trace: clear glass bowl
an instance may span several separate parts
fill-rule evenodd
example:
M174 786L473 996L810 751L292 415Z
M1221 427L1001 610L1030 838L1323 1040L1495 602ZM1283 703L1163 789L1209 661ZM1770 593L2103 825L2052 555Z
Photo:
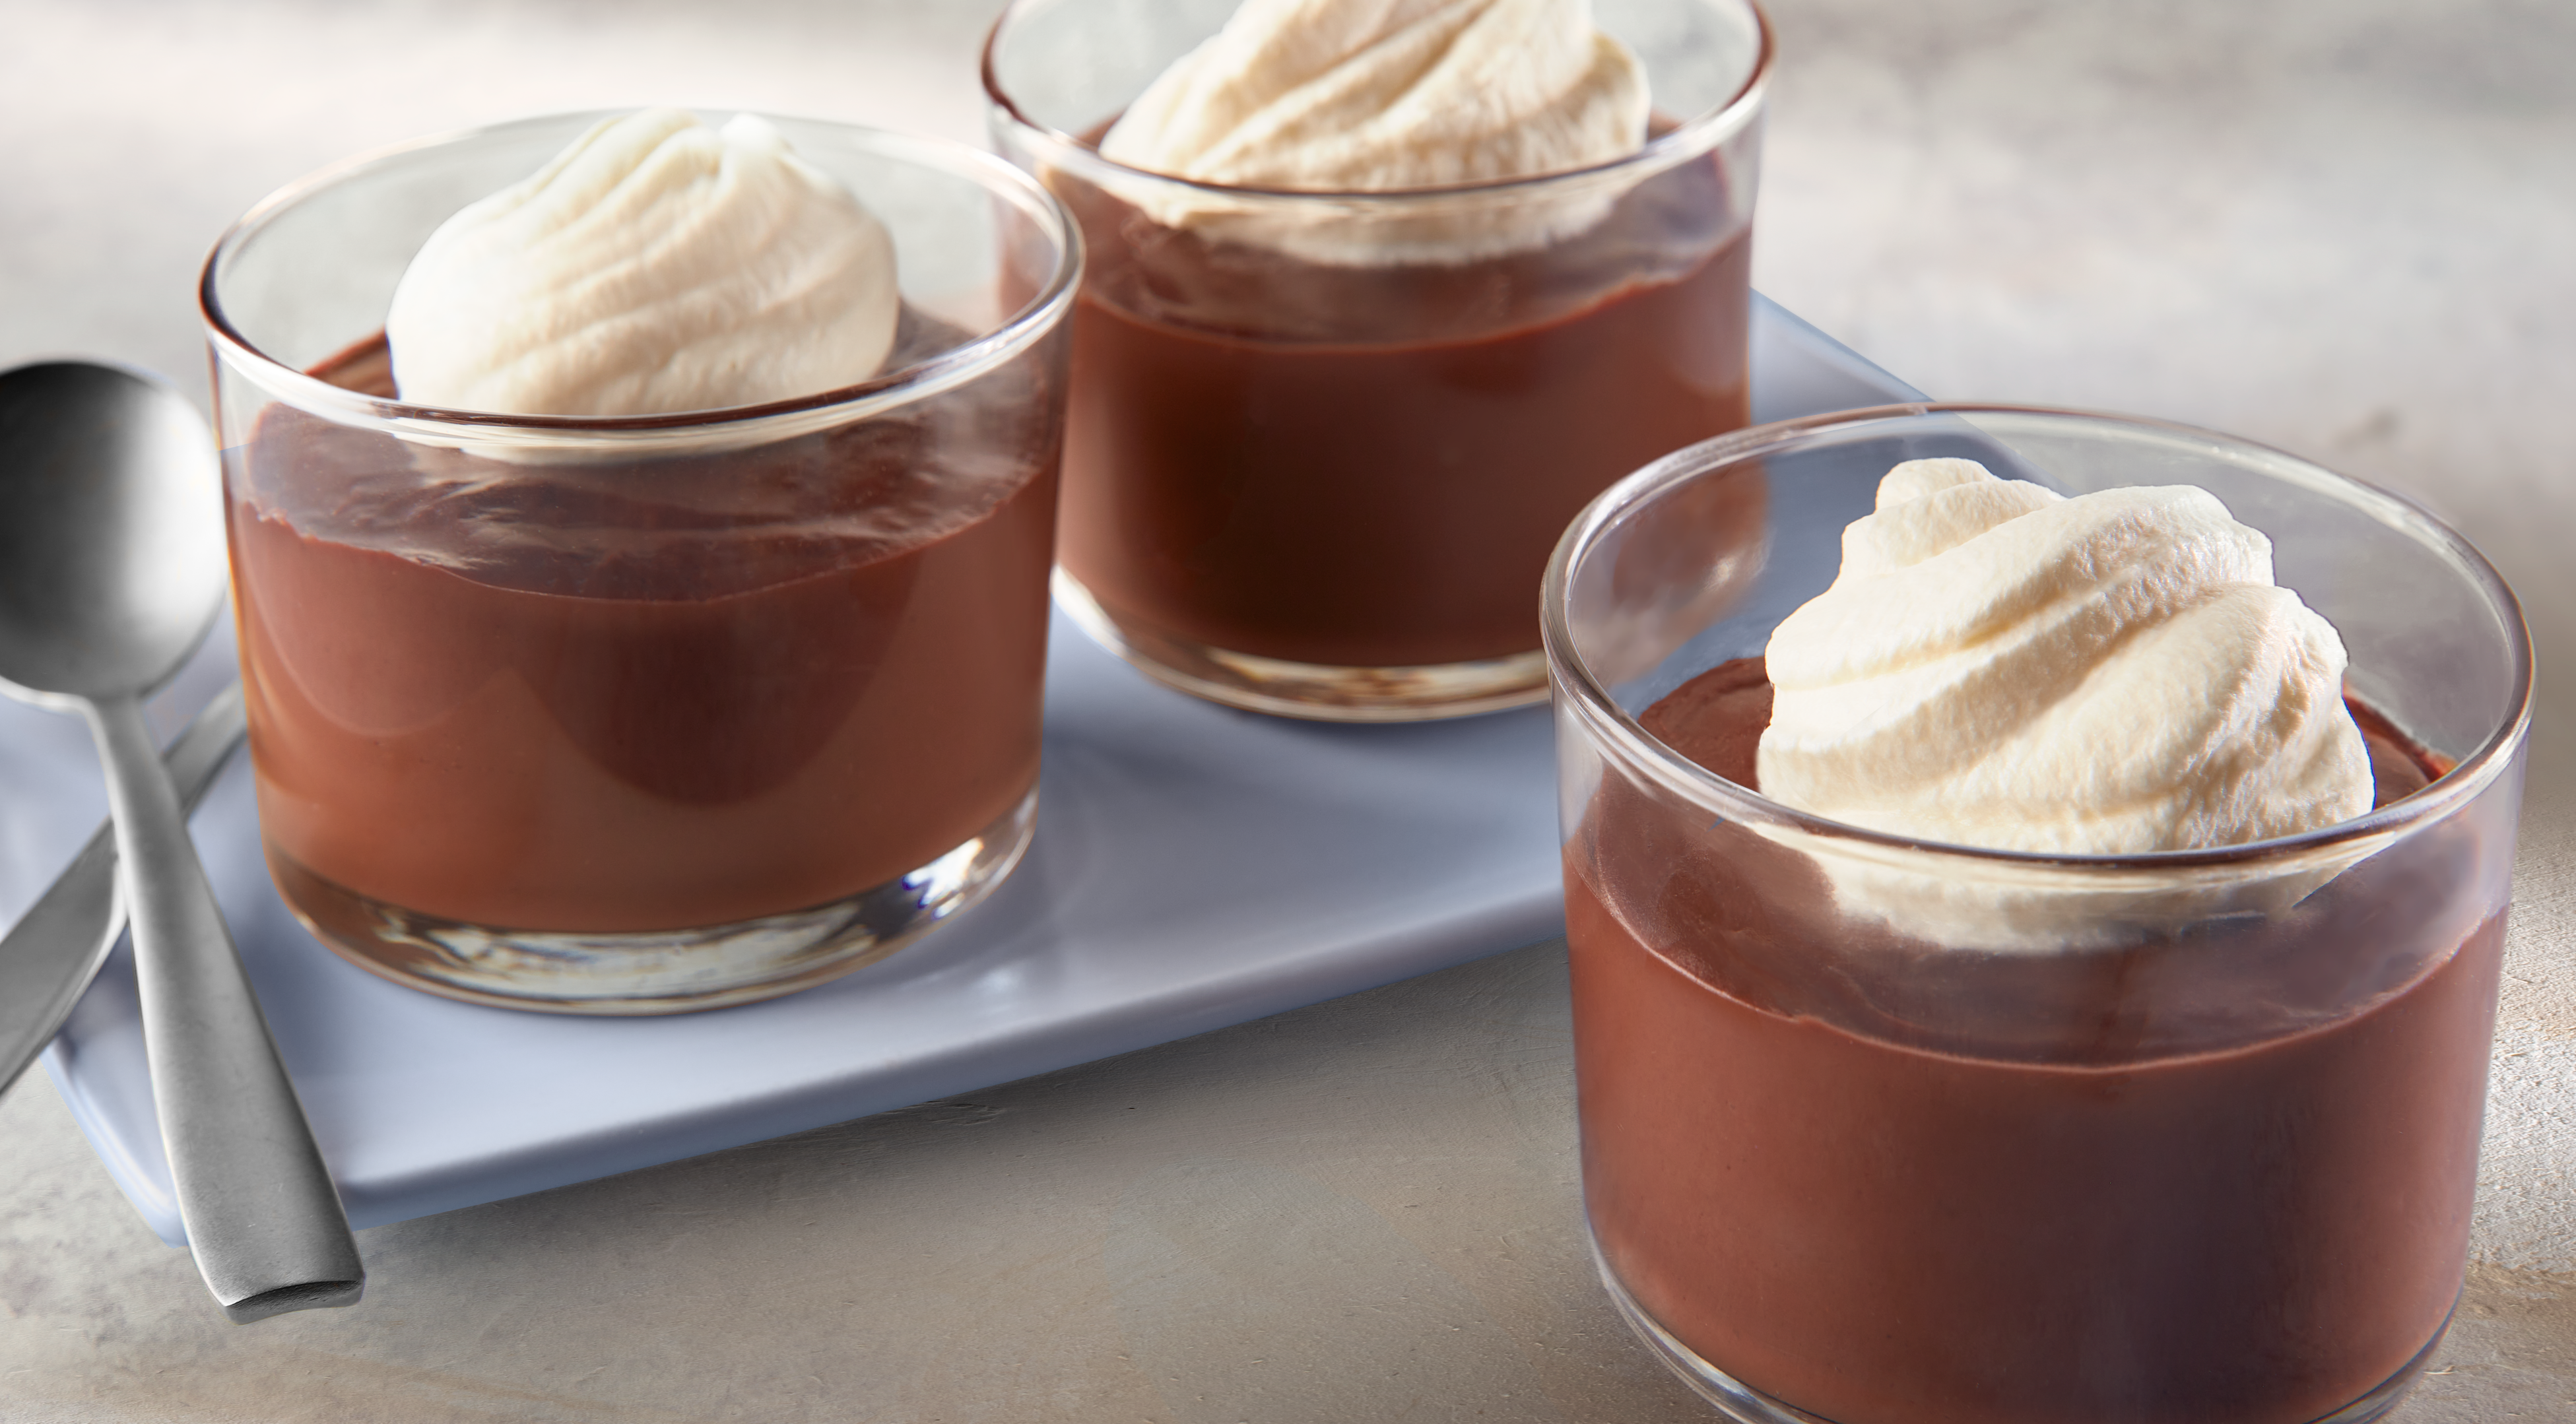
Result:
M840 974L892 951L992 891L1023 851L1032 828L1056 477L1079 238L1059 204L1014 168L964 147L829 123L776 119L800 156L846 183L892 230L905 308L885 372L857 386L758 407L620 419L521 417L415 407L395 399L381 331L393 287L426 234L459 207L532 172L603 115L538 118L420 142L350 161L288 187L242 218L208 259L201 298L214 353L242 655L264 843L284 898L325 943L361 966L432 993L507 1006L593 1014L663 1013L766 998Z
M1090 249L1078 307L1058 598L1091 633L1151 676L1196 695L1255 710L1330 720L1408 720L1475 713L1540 700L1546 684L1532 595L1559 532L1590 498L1640 462L1746 422L1749 233L1772 41L1751 0L1598 0L1596 20L1643 59L1659 118L1644 150L1622 161L1545 177L1399 192L1295 192L1197 184L1104 160L1096 141L1158 72L1220 27L1234 1L1019 0L993 30L983 68L995 144L1069 203Z
M1819 416L1725 436L1648 466L1603 495L1564 537L1548 573L1543 607L1556 700L1586 1210L1604 1278L1626 1317L1671 1366L1732 1419L1846 1424L2296 1424L2373 1419L2391 1409L2442 1332L2462 1280L2532 688L2531 650L2516 601L2476 551L2414 506L2286 454L2204 431L2111 415L1931 404ZM2306 835L2206 851L2115 857L2023 855L1907 840L1803 815L1682 757L1640 719L1689 679L1762 652L1772 627L1835 577L1842 526L1870 511L1878 478L1900 460L1958 455L2071 494L2129 484L2198 484L2274 541L2278 578L2338 627L2351 653L2350 698L2385 717L2439 778L2361 818Z

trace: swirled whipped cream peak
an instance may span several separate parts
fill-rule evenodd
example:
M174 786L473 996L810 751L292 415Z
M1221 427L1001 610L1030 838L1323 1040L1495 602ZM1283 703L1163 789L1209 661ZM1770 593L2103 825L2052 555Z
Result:
M796 155L774 125L748 113L712 129L684 110L657 107L601 122L529 178L461 209L431 234L400 279L385 328L400 399L414 404L511 414L610 417L721 409L801 397L856 383L876 374L893 345L899 305L892 237L842 185Z
M1104 136L1099 151L1119 164L1208 184L1313 191L1388 191L1491 182L1581 169L1635 154L1645 144L1650 100L1645 71L1633 51L1595 26L1589 0L1247 0L1218 33L1163 71ZM1379 254L1405 260L1456 260L1548 241L1599 220L1606 199L1451 216L1438 232L1421 232L1422 218L1381 237L1373 254L1368 234L1316 237L1274 217L1268 243L1319 261L1360 262ZM1158 219L1177 225L1228 215L1225 203L1165 192L1141 200ZM1235 236L1262 242L1254 224L1237 221Z
M2230 845L2322 828L2370 810L2374 784L2361 734L2341 699L2346 652L2333 626L2273 580L2270 542L2205 491L2187 486L2120 488L2068 498L2030 482L2000 480L1971 460L1907 461L1883 478L1873 513L1847 527L1836 582L1777 626L1765 655L1776 703L1757 753L1757 779L1769 798L1836 820L1914 838L1995 849L2064 854L2124 854Z

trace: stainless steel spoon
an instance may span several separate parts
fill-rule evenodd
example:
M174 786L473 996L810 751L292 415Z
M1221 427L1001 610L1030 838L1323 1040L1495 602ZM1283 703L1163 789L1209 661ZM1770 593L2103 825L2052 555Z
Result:
M213 443L188 403L160 384L112 367L61 361L0 372L0 691L87 718L106 768L158 1117L191 1250L212 1293L234 1321L357 1301L364 1274L343 1210L232 945L141 711L140 699L174 673L220 610L225 576Z

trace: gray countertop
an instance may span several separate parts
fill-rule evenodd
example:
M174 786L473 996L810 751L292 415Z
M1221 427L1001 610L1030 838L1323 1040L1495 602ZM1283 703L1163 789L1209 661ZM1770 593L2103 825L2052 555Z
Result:
M1580 1235L1562 952L1546 945L1127 1057L727 1153L363 1233L373 1281L364 1306L232 1328L114 1190L41 1076L0 1101L0 1416L13 1421L308 1420L1683 1420L1709 1417L1619 1326L1593 1280ZM1934 394L2126 409L2233 430L2406 492L2458 524L2525 598L2544 669L2470 1292L2406 1423L2576 1418L2576 703L2556 693L2576 646L2576 473L2555 428L2576 387L2576 8L2535 0L2186 0L2150 7L2039 0L1775 0L1783 56L1768 145L1755 281L1787 306ZM202 388L193 277L215 234L263 193L332 159L391 140L522 113L667 101L809 113L980 140L973 56L991 0L328 3L324 0L0 0L0 364L75 352L133 361ZM19 902L70 849L0 847Z

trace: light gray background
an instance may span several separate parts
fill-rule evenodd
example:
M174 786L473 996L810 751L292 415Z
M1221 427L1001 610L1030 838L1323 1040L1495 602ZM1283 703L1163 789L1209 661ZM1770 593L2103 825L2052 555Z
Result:
M15 1421L302 1420L1683 1420L1707 1417L1615 1324L1580 1247L1561 955L1546 946L1124 1059L756 1147L364 1234L374 1282L363 1307L231 1328L114 1192L41 1077L0 1099L0 1417ZM2402 1420L2576 1419L2576 978L2576 702L2549 694L2576 655L2576 484L2563 428L2576 390L2576 11L2563 0L1946 0L1776 0L1782 51L1755 265L1764 291L1935 395L2096 405L2209 424L2278 444L2412 494L2455 521L2504 568L2528 605L2545 673L2471 1291L2448 1346ZM222 226L268 189L379 142L527 112L665 101L801 112L979 139L972 59L989 0L326 3L322 0L0 0L0 364L72 352L128 359L203 386L191 298L196 264Z

